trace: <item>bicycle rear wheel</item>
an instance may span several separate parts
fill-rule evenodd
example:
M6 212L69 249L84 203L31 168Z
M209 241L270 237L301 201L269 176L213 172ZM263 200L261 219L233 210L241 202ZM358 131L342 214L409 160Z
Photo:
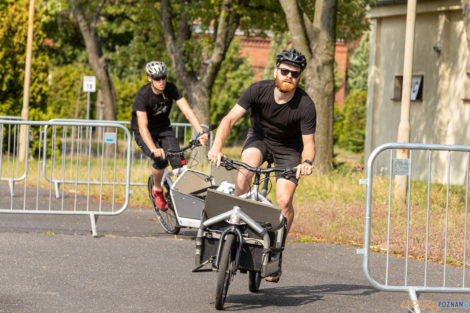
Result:
M153 179L150 174L148 182L148 193L158 220L160 224L165 231L170 234L178 234L180 230L179 224L174 209L169 192L169 187L167 183L164 183L163 187L165 198L168 204L168 209L164 211L160 210L155 204L154 198L152 194L153 183Z
M249 271L249 290L252 292L258 292L259 290L260 285L261 281L261 276L260 272L253 271Z
M233 269L235 264L235 260L234 256L232 252L236 249L232 248L233 244L236 243L234 234L230 233L226 235L220 257L219 266L217 274L216 291L216 295L215 308L218 310L222 310L225 302L228 289L231 282L233 278Z

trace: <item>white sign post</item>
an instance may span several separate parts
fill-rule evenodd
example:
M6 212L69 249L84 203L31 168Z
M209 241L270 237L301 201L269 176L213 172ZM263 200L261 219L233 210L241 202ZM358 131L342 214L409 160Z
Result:
M87 92L87 112L86 117L88 121L90 117L90 92L95 92L96 90L96 77L94 76L84 76L83 83L83 91L86 92Z

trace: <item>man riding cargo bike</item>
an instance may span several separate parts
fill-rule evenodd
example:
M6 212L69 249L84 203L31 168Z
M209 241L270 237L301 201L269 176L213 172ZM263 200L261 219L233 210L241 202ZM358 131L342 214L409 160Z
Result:
M265 80L254 83L245 90L238 102L222 120L218 128L213 145L208 153L208 158L219 167L223 158L222 147L234 124L251 108L250 126L241 157L242 162L254 168L259 167L270 153L273 157L275 166L281 168L296 168L296 174L286 175L280 172L276 172L276 197L277 203L287 221L287 233L290 228L294 219L293 196L300 176L311 174L315 151L314 135L316 127L316 111L314 103L304 90L298 87L302 72L306 67L306 58L296 49L281 51L276 58L276 68L274 72L274 80ZM245 194L249 189L254 172L242 167L238 175L235 188L235 195ZM267 278L267 280L277 282L281 273Z
M168 208L168 204L165 198L161 182L164 173L164 169L168 166L168 159L173 167L177 167L181 166L183 156L179 154L169 156L166 159L165 150L179 150L179 143L171 127L169 116L173 101L175 101L178 107L199 135L197 140L203 145L208 141L208 135L203 130L198 119L176 85L167 81L167 77L168 69L164 62L152 61L146 64L146 73L149 83L140 88L136 95L132 108L132 113L131 126L137 143L144 153L146 155L153 160L152 169L153 187L151 192L154 199L156 208L165 212Z

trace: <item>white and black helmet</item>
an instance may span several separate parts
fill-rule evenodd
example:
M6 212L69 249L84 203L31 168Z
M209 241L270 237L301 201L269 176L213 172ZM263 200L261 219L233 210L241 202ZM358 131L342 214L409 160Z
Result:
M151 77L153 77L166 76L168 72L168 69L165 63L164 62L156 61L152 61L146 64L146 74Z

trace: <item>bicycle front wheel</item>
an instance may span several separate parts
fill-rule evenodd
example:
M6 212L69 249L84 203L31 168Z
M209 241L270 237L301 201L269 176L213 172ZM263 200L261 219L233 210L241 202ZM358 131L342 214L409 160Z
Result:
M232 279L233 279L233 269L235 265L235 258L231 251L234 251L234 247L231 247L236 243L234 234L228 233L226 237L220 257L219 266L217 274L216 291L216 295L215 308L218 310L222 310L226 299L228 289Z
M163 187L165 198L168 204L168 209L164 211L160 210L155 204L154 198L152 194L153 183L153 179L151 174L148 181L148 193L158 220L160 224L165 231L170 234L178 234L180 230L179 224L174 209L172 201L171 203L171 198L169 194L169 188L167 183L165 182Z

